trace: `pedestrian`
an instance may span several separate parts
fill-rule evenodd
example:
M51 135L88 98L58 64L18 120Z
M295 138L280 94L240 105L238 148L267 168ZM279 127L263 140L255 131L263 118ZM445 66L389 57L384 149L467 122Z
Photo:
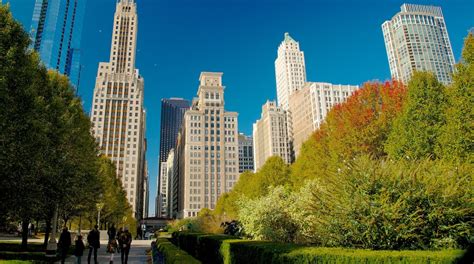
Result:
M109 240L107 247L107 253L110 253L110 264L112 264L113 263L114 255L117 249L117 243L115 239L116 238L113 238Z
M123 232L122 228L119 228L118 232L117 233L116 238L118 242L118 245L117 250L120 254L123 245L122 244L120 237Z
M70 232L69 232L67 227L64 227L59 239L58 246L58 250L60 254L61 259L61 263L64 264L66 259L69 248L71 245L71 237Z
M98 225L95 225L93 230L90 231L87 238L88 243L89 247L88 262L88 264L90 264L92 252L94 252L94 263L97 264L98 264L97 257L97 249L100 248L100 233L98 230Z
M107 232L109 239L110 242L112 240L115 239L116 235L116 229L113 223L111 227L110 226Z
M36 235L35 226L32 222L30 229L31 231L30 232L30 236L35 235Z
M81 258L82 258L85 247L83 242L82 237L80 234L77 238L77 239L75 242L75 246L74 255L76 256L76 260L77 264L81 264Z
M132 239L132 236L127 227L125 227L125 229L120 236L121 244L122 242L121 254L121 258L122 264L127 264L128 262L128 256L130 251Z

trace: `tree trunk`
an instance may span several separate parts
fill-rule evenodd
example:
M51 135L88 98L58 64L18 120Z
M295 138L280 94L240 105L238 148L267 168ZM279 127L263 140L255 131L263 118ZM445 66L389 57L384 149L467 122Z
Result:
M22 237L21 250L27 251L28 233L29 229L28 228L29 223L29 219L23 219L22 224Z
M49 239L49 237L51 230L51 219L46 219L46 226L44 242L44 246L47 247Z

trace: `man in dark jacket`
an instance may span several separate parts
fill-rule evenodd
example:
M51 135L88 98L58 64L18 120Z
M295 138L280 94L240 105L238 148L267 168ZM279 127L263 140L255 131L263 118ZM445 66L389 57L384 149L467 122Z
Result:
M65 263L65 259L67 256L68 251L70 246L71 246L71 237L70 232L69 232L67 227L64 227L59 239L58 246L58 250L60 254L62 264Z
M88 263L90 264L92 252L94 252L94 263L97 264L98 264L97 257L97 249L100 248L100 233L98 230L98 225L95 225L93 230L90 231L88 235L87 239L89 246Z

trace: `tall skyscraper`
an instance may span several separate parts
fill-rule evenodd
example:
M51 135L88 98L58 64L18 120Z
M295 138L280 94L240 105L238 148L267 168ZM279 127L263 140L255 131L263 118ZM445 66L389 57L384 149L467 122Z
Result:
M277 92L277 98L278 106L282 107L283 110L288 110L289 106L289 95L303 87L306 81L306 70L305 65L304 52L300 50L299 43L292 38L288 33L284 33L284 39L278 49L278 55L275 61L275 69Z
M99 65L93 97L91 115L93 127L93 133L100 147L102 154L106 155L115 163L118 176L121 180L129 201L137 219L143 218L143 188L145 173L145 153L146 149L145 130L146 115L143 104L144 90L144 80L135 67L135 58L137 34L137 6L133 0L121 0L116 3L110 57L110 62L101 62Z
M290 145L287 127L287 112L277 105L275 101L267 101L262 107L261 119L256 121L253 125L254 157L255 171L261 168L268 158L275 156L279 156L287 163L291 163L291 145Z
M242 133L240 133L238 137L239 155L239 173L241 173L247 171L253 171L254 169L253 145L253 140L251 136L247 136Z
M400 12L395 15L390 21L385 21L382 25L383 34L392 78L401 81L406 84L410 79L414 70L433 72L441 83L447 84L451 82L455 62L449 38L445 21L440 7L408 4L402 4Z
M72 84L77 88L79 87L81 66L80 61L81 52L80 49L82 30L86 4L86 0L36 0L30 29L31 47L39 53L41 59L47 68L54 69L65 75L69 76Z
M176 148L177 139L180 127L181 127L184 114L191 106L191 102L182 98L171 98L167 99L161 99L161 112L160 135L160 140L159 173L158 177L159 179L157 187L157 199L161 194L161 183L162 173L167 172L167 168L163 170L162 165L166 164L170 150Z
M335 105L343 102L355 92L360 86L346 85L336 85L328 83L312 82L308 82L303 88L295 92L290 96L289 107L292 118L293 130L293 144L295 155L298 156L301 146L310 136L321 125L330 109Z
M163 217L167 218L171 217L170 211L172 204L171 198L173 193L172 186L173 177L174 169L174 149L170 149L166 162L162 162L161 167L159 182L160 182L158 191L159 193L157 201L157 211L156 217Z
M186 111L181 129L177 148L178 156L178 171L177 180L178 184L177 188L177 218L194 217L203 208L214 209L218 198L222 194L231 190L239 177L238 144L238 113L224 111L224 87L222 83L222 73L208 72L202 72L200 76L200 84L197 95L190 110Z

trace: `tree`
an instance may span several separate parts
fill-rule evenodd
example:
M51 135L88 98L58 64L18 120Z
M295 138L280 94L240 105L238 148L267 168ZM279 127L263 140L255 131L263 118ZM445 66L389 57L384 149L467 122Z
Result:
M324 176L333 171L340 169L341 164L361 154L367 154L377 157L385 157L384 145L395 118L400 113L406 94L406 88L399 82L387 82L385 83L367 83L344 102L335 106L328 114L325 121L321 126L303 146L301 152L296 161L292 166L291 179L293 186L299 188L304 185L305 180Z
M0 190L1 194L0 210L20 219L23 223L22 247L26 249L28 224L32 216L36 214L36 208L42 207L38 198L42 196L41 189L37 187L40 182L39 174L45 166L47 143L46 145L47 124L44 113L51 96L48 87L46 69L40 65L38 56L28 50L29 37L20 24L14 20L7 6L1 4L0 9L0 154Z
M428 157L436 158L435 149L440 132L440 128L445 123L443 111L446 103L445 90L444 86L438 81L434 74L425 72L415 72L408 84L408 93L406 101L401 114L395 121L394 126L389 135L385 148L390 157L397 159L405 158L408 159L418 159Z
M474 38L473 34L469 34L465 40L462 56L462 62L457 64L455 72L453 76L453 83L447 88L447 107L444 113L444 118L447 122L442 126L436 151L437 156L447 159L457 161L462 161L466 160L472 162L474 161L474 97Z

